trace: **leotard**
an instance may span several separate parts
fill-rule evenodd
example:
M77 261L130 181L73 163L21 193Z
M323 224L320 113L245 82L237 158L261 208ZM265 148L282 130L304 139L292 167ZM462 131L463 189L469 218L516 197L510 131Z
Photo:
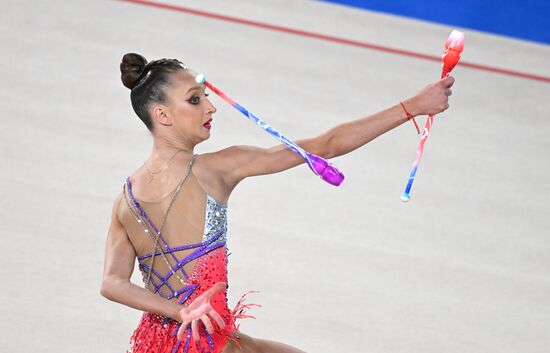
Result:
M149 281L153 288L148 289L168 300L176 298L177 302L184 305L191 303L197 297L218 282L227 282L227 263L228 249L226 244L227 234L227 205L221 204L208 194L206 196L205 224L201 242L194 244L186 244L178 246L170 246L161 232L151 220L132 192L132 185L128 176L123 188L127 204L137 222L141 224L146 235L154 237L153 233L158 234L157 245L153 252L138 256L139 268L144 276L144 282L146 289ZM189 325L182 341L177 340L176 334L181 324L179 322L155 313L144 312L138 326L133 332L127 353L196 353L201 352L220 353L228 339L238 342L238 326L235 321L239 318L252 317L244 314L245 309L258 304L243 304L244 295L233 310L229 309L227 303L227 287L222 291L216 293L210 301L213 308L218 312L225 322L225 328L221 329L212 319L215 331L212 335L208 334L203 323L199 321L200 340L197 347L191 337L191 326ZM144 262L163 256L171 258L174 265L168 264L169 269L164 275ZM187 274L183 266L196 259L193 269ZM168 282L172 276L177 276L179 289ZM186 250L186 256L180 259L177 252ZM176 189L172 198L173 201L185 176ZM189 165L188 172L196 156L195 154ZM150 280L146 281L146 272Z

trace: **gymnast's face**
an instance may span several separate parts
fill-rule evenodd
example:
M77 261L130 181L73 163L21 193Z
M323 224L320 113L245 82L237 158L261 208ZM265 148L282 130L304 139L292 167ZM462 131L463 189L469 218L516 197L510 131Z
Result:
M177 138L183 139L194 144L200 143L210 137L210 130L212 123L212 116L217 110L208 99L206 94L204 85L196 83L194 77L189 72L182 70L178 70L171 75L170 79L171 83L166 89L166 100L162 107L163 119L157 119L157 121L164 125L170 125L174 130L170 133L175 133Z

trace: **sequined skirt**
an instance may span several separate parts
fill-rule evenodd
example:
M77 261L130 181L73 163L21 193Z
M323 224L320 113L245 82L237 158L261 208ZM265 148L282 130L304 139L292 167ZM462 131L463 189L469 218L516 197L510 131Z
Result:
M157 314L148 312L144 312L138 326L130 338L130 345L126 353L185 353L206 352L217 353L221 352L228 339L227 334L218 331L213 333L210 337L211 341L207 340L204 329L200 329L200 339L198 348L190 337L184 337L184 341L178 341L176 336L180 323L173 320Z
M238 302L234 309L231 312L226 306L224 310L217 309L226 324L225 328L221 329L215 325L215 331L211 336L207 333L204 326L200 327L200 339L197 346L188 333L182 341L178 341L176 335L181 323L155 313L148 312L144 312L138 326L134 331L130 339L130 343L126 353L221 353L227 342L231 340L239 347L239 326L236 322L237 319L248 318L255 318L245 313L251 306L261 306L258 304L244 304L244 300L248 294L254 292L249 292L244 294Z

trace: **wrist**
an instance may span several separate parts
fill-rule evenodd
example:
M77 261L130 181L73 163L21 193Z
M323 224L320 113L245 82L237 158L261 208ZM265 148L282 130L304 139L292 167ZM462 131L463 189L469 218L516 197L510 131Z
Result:
M170 309L169 310L169 317L174 320L180 322L181 322L181 318L180 311L186 307L175 302L170 301L171 305Z
M421 114L418 109L418 106L414 97L411 98L406 99L402 101L401 101L405 107L407 112L411 114L413 118Z
M415 115L409 111L404 102L415 107L415 105L414 104L410 104L411 102L410 98L409 100L401 101L400 102L401 107L406 116L407 121L411 119L413 123L415 128L416 128L417 133L420 134L420 130L418 125L415 119ZM415 111L416 113L416 110L412 110Z

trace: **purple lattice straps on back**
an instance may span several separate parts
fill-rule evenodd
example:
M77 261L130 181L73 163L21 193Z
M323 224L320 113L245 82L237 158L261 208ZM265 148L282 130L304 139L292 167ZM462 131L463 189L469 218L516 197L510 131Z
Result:
M165 247L162 253L169 253L176 262L175 268L170 265L170 271L164 276L151 267L151 273L159 279L158 283L151 276L150 280L155 289L154 293L157 293L166 299L171 299L184 293L186 294L177 300L181 304L186 301L196 288L196 285L191 285L185 286L177 291L167 282L176 271L181 270L187 280L189 276L183 268L184 265L204 255L209 252L226 245L226 240L219 241L226 232L225 226L219 231L215 233L205 241L194 244L190 244L174 247L169 247L167 242L147 214L133 195L131 183L128 176L127 180L128 192L134 205L139 211L141 215L145 219L158 235ZM196 249L197 249L186 256L181 260L173 253L176 251L191 249ZM156 250L150 253L139 256L137 260L141 260L161 254L161 250ZM170 292L170 295L165 295L159 290L164 284ZM150 269L150 266L140 263L140 269L147 271Z
M158 285L151 276L150 280L153 285L155 289L154 293L159 293L162 297L162 292L160 292L160 288L164 285L166 285L170 292L174 294L175 291L171 285L164 278L159 272L154 269L151 269L151 272L161 281ZM139 267L144 271L148 271L150 267L151 266L149 266L145 264L140 264Z
M226 228L223 228L222 230L212 236L212 238L206 241L193 244L189 244L176 247L167 247L163 252L165 253L177 251L190 249L208 245L209 244L218 239L226 230ZM142 260L150 257L153 256L153 252L152 252L145 254L138 257L138 260ZM155 256L161 254L161 253L158 249L155 253Z
M126 182L127 182L129 194L135 207L139 210L141 214L147 221L154 230L156 234L158 234L159 238L164 244L165 248L169 247L167 242L159 231L155 225L135 198L133 194L130 179L131 178L127 177ZM179 260L172 251L170 254L175 261L179 263ZM189 277L183 268L180 268L182 273L186 279Z

